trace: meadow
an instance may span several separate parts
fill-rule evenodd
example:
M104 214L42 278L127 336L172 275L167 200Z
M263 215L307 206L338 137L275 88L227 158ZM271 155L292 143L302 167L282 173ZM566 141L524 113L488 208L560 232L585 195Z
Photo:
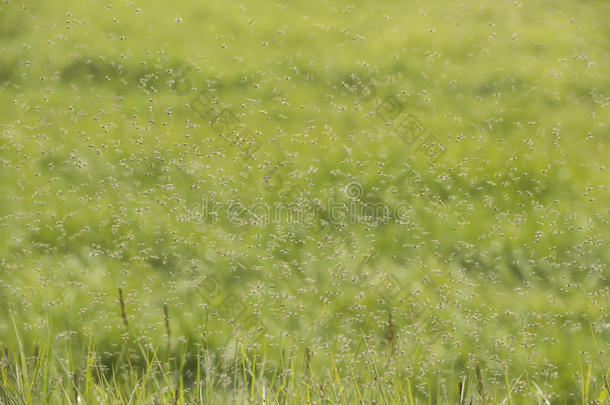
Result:
M2 0L0 8L0 404L605 404L610 402L610 243L610 40L610 3L604 0L464 1L227 1Z

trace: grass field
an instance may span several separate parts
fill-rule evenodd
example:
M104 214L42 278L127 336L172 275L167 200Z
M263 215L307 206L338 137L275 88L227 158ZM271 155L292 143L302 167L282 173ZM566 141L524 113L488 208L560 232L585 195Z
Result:
M608 270L610 226L610 2L604 1L309 1L300 2L232 1L4 0L0 2L0 344L0 404L236 404L589 404L610 402L610 283Z

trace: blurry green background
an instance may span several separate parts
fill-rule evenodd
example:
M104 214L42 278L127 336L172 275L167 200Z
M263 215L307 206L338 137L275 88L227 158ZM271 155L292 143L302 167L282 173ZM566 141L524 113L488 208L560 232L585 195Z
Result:
M131 334L136 342L167 351L162 305L168 304L173 342L170 350L191 352L198 344L215 351L234 344L236 324L248 349L277 360L283 348L300 359L306 347L312 351L311 367L325 371L331 354L340 369L366 370L368 359L362 356L363 335L379 360L380 373L387 375L390 344L395 345L400 372L411 378L419 395L425 398L427 381L442 386L444 377L480 365L493 390L502 392L506 372L516 384L514 394L529 398L531 380L551 397L570 402L582 397L579 370L592 366L591 392L602 393L610 335L608 313L610 102L610 4L606 1L389 1L281 2L255 1L31 1L2 1L0 11L0 345L18 351L15 327L28 353L47 340L56 353L83 353L92 342L107 365L117 360L123 330L117 289L123 290ZM238 200L245 205L289 203L327 207L329 200L350 204L345 187L357 184L359 203L409 207L401 221L326 223L321 215L304 223L194 220L193 211L208 197L226 207ZM447 150L435 161L385 127L374 111L387 96L394 96ZM188 104L203 90L215 93L219 109L227 108L262 144L253 155L220 137ZM364 101L344 83L352 75L373 80L376 98ZM243 312L255 317L258 327L243 328ZM227 297L245 310L221 310ZM389 312L393 320L394 338L388 337ZM396 291L387 300L380 288Z

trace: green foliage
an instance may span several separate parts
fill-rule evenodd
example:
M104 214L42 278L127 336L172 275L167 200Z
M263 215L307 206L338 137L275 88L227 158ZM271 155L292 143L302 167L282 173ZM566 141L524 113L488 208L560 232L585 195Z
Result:
M603 403L608 401L609 292L608 159L610 152L608 1L384 2L212 2L36 1L4 0L0 6L0 347L6 348L0 363L0 403L486 403Z

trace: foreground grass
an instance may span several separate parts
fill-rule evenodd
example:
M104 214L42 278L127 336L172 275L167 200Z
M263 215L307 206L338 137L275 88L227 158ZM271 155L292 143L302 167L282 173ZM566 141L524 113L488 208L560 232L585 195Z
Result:
M176 358L160 359L155 351L126 342L119 356L119 362L110 367L102 364L94 348L90 347L84 363L73 358L59 358L48 345L41 346L34 356L29 357L22 353L15 359L7 353L2 362L0 385L0 404L219 404L251 403L264 404L390 404L445 403L449 404L594 403L608 403L608 380L600 381L595 378L594 364L580 364L580 369L573 382L574 396L560 398L545 389L545 381L532 378L525 373L513 377L505 371L503 381L491 383L479 366L460 370L438 370L424 379L425 383L416 386L418 380L396 366L401 358L393 354L388 358L374 357L369 347L365 347L365 354L370 361L367 367L339 369L334 361L335 353L325 353L327 368L314 372L310 366L312 355L310 351L282 356L280 362L267 362L264 354L250 355L239 342L230 353L213 353L200 345L196 354L183 352ZM132 361L140 362L138 366L133 366ZM187 362L194 368L186 368Z
M356 351L339 352L327 345L325 351L313 352L309 346L280 344L275 347L253 343L238 331L225 347L213 349L203 340L196 342L172 341L172 323L167 305L163 310L166 344L159 347L137 343L138 337L131 332L122 291L118 290L122 333L121 340L110 352L98 351L91 336L86 344L79 339L64 339L63 343L53 342L53 334L39 337L32 353L26 352L15 317L11 317L16 342L19 350L12 352L5 348L0 364L0 404L227 404L244 403L271 404L417 404L421 403L472 404L571 403L604 404L609 402L608 368L601 358L585 360L582 355L571 376L561 385L562 395L557 395L556 369L529 372L527 368L517 373L508 364L512 359L501 359L502 367L494 372L490 364L481 364L475 360L464 362L457 357L444 361L445 369L428 368L415 362L429 362L433 359L406 354L397 336L392 316L382 325L384 338L380 341L360 330L360 336L351 339L360 343ZM598 350L598 338L592 327L590 332ZM82 347L73 347L72 342Z

